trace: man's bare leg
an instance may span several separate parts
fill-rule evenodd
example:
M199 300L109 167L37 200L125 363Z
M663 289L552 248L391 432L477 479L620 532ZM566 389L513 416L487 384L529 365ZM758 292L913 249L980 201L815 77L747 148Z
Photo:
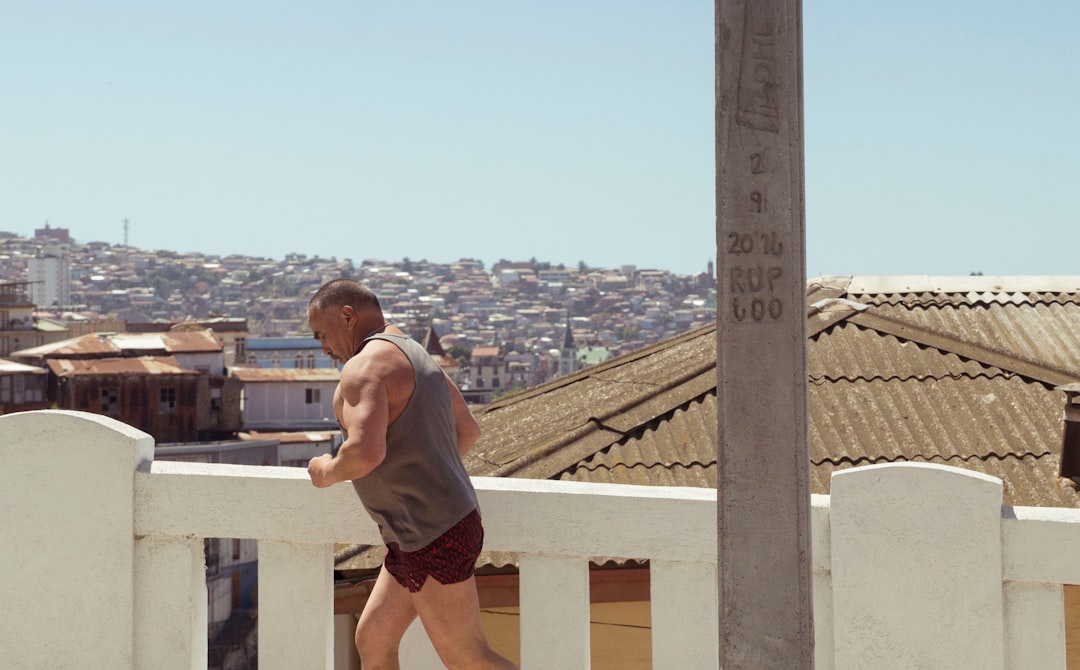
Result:
M401 639L417 614L408 590L400 585L383 566L361 615L356 629L355 642L365 670L399 670L398 650Z
M517 670L515 665L492 650L482 629L475 576L456 584L444 585L429 576L420 592L411 594L414 606L435 649L443 663L451 670L465 669L470 670Z

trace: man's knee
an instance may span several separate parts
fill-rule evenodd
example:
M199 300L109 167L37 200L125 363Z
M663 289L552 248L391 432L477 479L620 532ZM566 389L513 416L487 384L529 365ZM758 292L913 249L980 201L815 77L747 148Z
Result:
M372 667L377 668L382 667L392 661L396 663L398 656L398 643L381 637L372 631L364 629L362 625L358 625L355 633L354 644L365 668Z

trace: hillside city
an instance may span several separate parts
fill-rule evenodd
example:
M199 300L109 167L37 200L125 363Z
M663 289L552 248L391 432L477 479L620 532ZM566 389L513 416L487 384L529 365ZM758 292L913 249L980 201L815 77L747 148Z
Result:
M309 337L306 321L307 300L319 285L336 277L359 279L376 292L390 321L419 337L432 327L446 352L466 364L476 347L498 347L500 355L525 361L532 377L520 385L532 386L557 375L559 350L572 341L582 368L712 322L715 318L715 284L712 261L703 259L702 273L691 276L635 267L593 268L581 262L574 266L537 261L499 260L489 267L476 258L440 263L405 258L395 261L368 259L356 263L351 259L290 254L281 260L232 254L226 256L143 249L103 242L77 242L67 229L45 226L30 237L0 231L0 282L30 282L38 317L73 322L113 319L129 322L172 322L220 317L245 320L250 337ZM70 286L52 282L46 295L43 275L45 264L31 259L47 259L70 279Z

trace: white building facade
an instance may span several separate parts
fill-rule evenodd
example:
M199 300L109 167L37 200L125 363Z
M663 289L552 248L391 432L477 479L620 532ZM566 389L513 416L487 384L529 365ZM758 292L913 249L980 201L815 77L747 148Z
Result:
M70 261L58 247L48 247L38 256L27 260L28 279L31 283L31 301L40 308L63 307L71 304L71 280Z

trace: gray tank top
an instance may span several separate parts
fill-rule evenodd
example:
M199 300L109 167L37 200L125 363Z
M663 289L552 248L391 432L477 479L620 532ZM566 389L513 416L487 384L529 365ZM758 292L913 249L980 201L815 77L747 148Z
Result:
M370 336L365 340L380 339L396 345L408 358L414 371L415 389L404 411L388 428L386 455L382 463L364 477L352 482L365 508L378 525L385 543L397 542L402 551L416 551L433 541L478 507L475 492L458 452L455 424L449 391L444 373L421 345L406 336L382 333Z

